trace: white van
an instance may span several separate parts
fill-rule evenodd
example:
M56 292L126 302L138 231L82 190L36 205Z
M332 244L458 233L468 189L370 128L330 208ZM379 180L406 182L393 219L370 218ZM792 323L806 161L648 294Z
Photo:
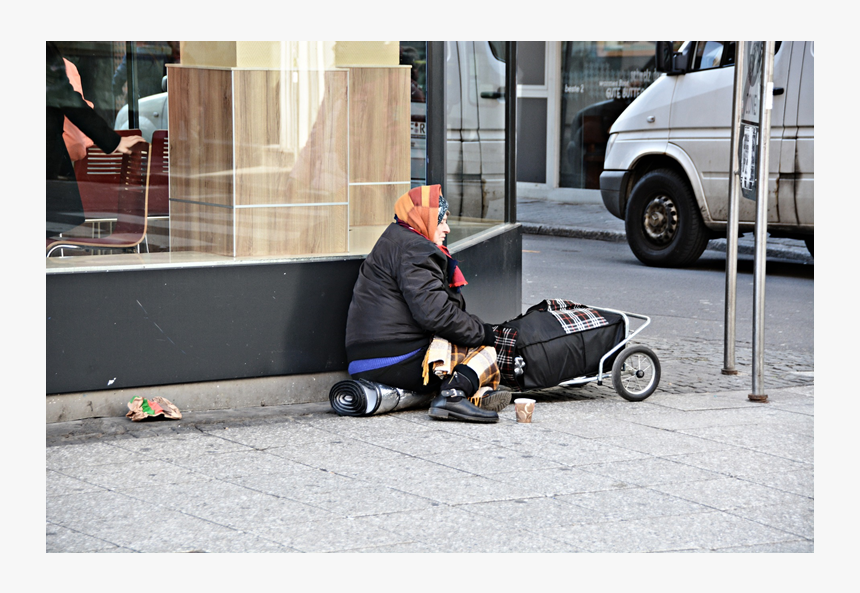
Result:
M162 78L162 88L164 92L140 98L138 102L139 122L139 128L143 137L151 144L153 134L156 130L167 129L168 117L167 75ZM127 130L129 124L128 105L124 105L118 113L115 120L114 129L121 130Z
M452 215L461 221L504 220L505 174L505 108L506 94L504 41L446 41L446 99L447 137L445 193ZM413 187L425 184L426 136L426 104L413 96L412 109L411 157Z
M627 240L634 254L645 264L656 266L685 266L697 261L711 238L725 236L728 214L735 41L686 41L673 53L670 42L657 43L657 69L665 73L643 92L611 126L600 184L601 196L608 211L625 222ZM812 41L777 42L774 63L774 92L770 134L768 200L768 231L771 236L803 239L812 254L814 237L814 45ZM741 197L739 207L740 233L754 230L756 203Z
M447 41L446 47L447 124L446 194L452 213L468 220L504 220L505 174L505 104L506 98L504 41Z

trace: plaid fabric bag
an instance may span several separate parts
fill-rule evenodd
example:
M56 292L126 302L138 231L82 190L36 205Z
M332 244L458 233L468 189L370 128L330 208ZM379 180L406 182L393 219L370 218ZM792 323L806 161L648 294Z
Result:
M500 373L500 379L501 383L507 386L516 386L517 382L515 372L515 354L518 332L516 328L503 326L494 326L495 338L496 343L495 347L497 354L497 363Z
M528 309L527 313L535 311L549 311L557 320L567 334L583 331L607 325L607 321L599 311L582 304L571 301L558 299L547 299Z
M497 358L501 383L513 389L525 390L551 387L569 379L596 373L600 358L623 339L624 325L621 316L572 301L560 299L546 299L528 309L523 315L495 327ZM525 362L524 373L517 376L515 360L518 356ZM612 359L605 363L611 369Z

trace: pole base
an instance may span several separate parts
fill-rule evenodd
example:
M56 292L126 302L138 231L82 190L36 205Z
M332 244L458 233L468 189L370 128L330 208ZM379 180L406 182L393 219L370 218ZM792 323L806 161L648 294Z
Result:
M723 375L738 375L739 371L733 368L724 368L720 370Z
M748 397L749 401L761 403L767 403L768 401L768 396L765 394L761 395L749 394Z

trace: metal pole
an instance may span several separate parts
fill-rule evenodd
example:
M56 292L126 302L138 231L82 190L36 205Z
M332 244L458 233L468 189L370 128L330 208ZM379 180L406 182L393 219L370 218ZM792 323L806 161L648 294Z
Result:
M764 363L764 346L766 255L768 203L769 147L772 108L773 102L773 77L774 41L765 41L764 46L761 91L762 104L760 126L760 143L757 164L757 203L755 227L755 249L753 331L753 372L752 393L748 396L751 401L767 402L768 398L764 391L763 371Z
M737 375L735 346L736 338L737 259L738 251L738 235L740 183L740 170L739 141L741 118L743 107L743 82L745 74L745 45L743 41L735 41L735 70L732 117L730 171L729 186L729 202L727 226L725 306L724 343L724 363L722 375Z
M506 46L506 63L505 80L506 84L505 97L505 149L506 223L517 223L517 203L516 184L517 162L516 156L517 142L517 105L518 101L517 82L517 41L507 41Z

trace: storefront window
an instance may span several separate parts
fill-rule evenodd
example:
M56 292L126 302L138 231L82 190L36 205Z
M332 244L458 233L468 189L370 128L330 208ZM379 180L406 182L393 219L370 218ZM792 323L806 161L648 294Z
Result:
M447 175L446 192L453 220L448 219L452 229L448 242L453 242L505 221L505 105L508 95L505 82L504 42L476 41L451 41L446 43L447 123Z
M48 271L104 266L185 265L367 254L392 217L394 201L411 187L426 183L426 42L127 42L59 43L60 51L79 68L85 97L112 128L141 134L149 144L135 157L105 156L95 145L85 149L69 182L78 188L84 223L51 235L56 248L47 259ZM504 220L504 64L494 56L486 42L452 42L460 52L455 84L464 90L448 97L456 117L449 116L449 200L453 233L463 237ZM139 245L109 249L104 238L119 238L139 232ZM452 120L458 139L450 141Z
M427 92L426 79L427 47L427 41L400 41L400 64L410 66L410 164L411 186L416 187L426 184L426 96Z
M602 171L609 129L624 109L656 79L657 73L655 69L655 43L650 41L570 41L562 43L562 58L561 111L562 123L559 186L573 188L599 189L599 176Z

